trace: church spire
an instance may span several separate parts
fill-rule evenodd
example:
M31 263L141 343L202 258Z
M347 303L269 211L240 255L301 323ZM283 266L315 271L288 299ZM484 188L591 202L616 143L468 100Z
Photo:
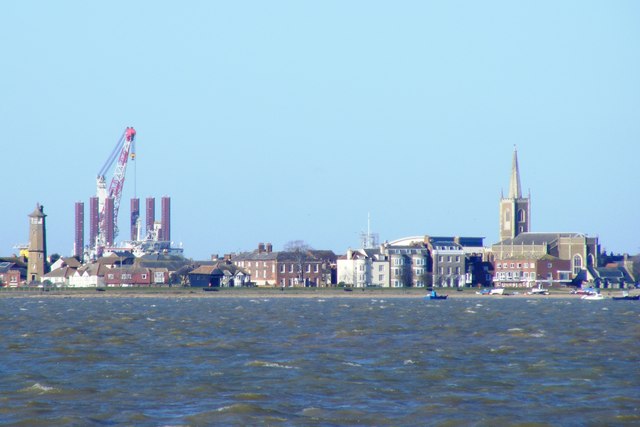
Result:
M518 199L522 198L521 186L520 182L519 169L518 167L517 150L514 144L514 151L513 155L511 176L510 180L509 197L511 199Z

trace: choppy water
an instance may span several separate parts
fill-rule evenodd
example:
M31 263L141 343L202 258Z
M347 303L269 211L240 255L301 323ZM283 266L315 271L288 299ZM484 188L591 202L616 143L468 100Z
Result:
M640 425L640 376L639 372L640 306L637 302L559 300L459 299L429 302L417 299L277 299L51 298L0 298L0 424L19 425L323 425L397 426L402 425Z

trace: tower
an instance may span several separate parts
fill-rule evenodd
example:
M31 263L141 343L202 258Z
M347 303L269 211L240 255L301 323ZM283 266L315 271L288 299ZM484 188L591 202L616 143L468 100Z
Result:
M46 272L46 239L45 218L46 216L43 212L43 206L37 203L35 210L29 216L30 220L29 235L28 260L27 277L27 282L40 282L43 276Z
M130 202L130 225L131 233L130 237L132 241L139 240L139 218L140 214L139 203L139 198L132 198Z
M98 234L99 230L99 197L90 197L89 202L89 219L90 223L89 228L89 246L92 250L95 249Z
M84 243L84 202L76 202L75 207L75 228L74 251L74 256L78 258L81 262L83 261Z
M171 242L171 234L170 230L171 226L170 222L170 197L164 196L161 200L161 212L162 216L161 219L161 231L162 235L160 240Z
M111 246L114 244L115 236L115 202L113 197L107 197L104 202L104 221L105 227L104 234L104 242L107 246Z
M148 237L153 235L155 219L155 198L149 196L146 200L146 233Z
M514 147L509 191L508 198L502 197L500 203L500 241L511 239L524 232L529 232L531 220L530 215L530 196L523 197L521 187L517 154L517 149Z

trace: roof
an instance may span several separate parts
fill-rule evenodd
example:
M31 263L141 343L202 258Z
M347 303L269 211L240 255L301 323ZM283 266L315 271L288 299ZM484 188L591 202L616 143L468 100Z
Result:
M539 233L533 232L526 232L520 234L513 238L503 240L496 245L548 245L562 238L582 238L586 237L585 234L572 232Z
M44 278L51 278L56 277L67 278L71 276L75 273L77 269L72 267L64 267L57 269L43 275Z

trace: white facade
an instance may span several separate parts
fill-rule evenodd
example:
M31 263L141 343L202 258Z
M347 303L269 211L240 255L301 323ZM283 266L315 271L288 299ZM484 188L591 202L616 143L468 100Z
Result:
M338 283L343 283L346 285L356 287L366 287L370 286L385 287L389 287L389 264L385 256L380 254L379 250L369 250L361 249L354 251L349 249L345 258L341 258L337 260L337 277Z

